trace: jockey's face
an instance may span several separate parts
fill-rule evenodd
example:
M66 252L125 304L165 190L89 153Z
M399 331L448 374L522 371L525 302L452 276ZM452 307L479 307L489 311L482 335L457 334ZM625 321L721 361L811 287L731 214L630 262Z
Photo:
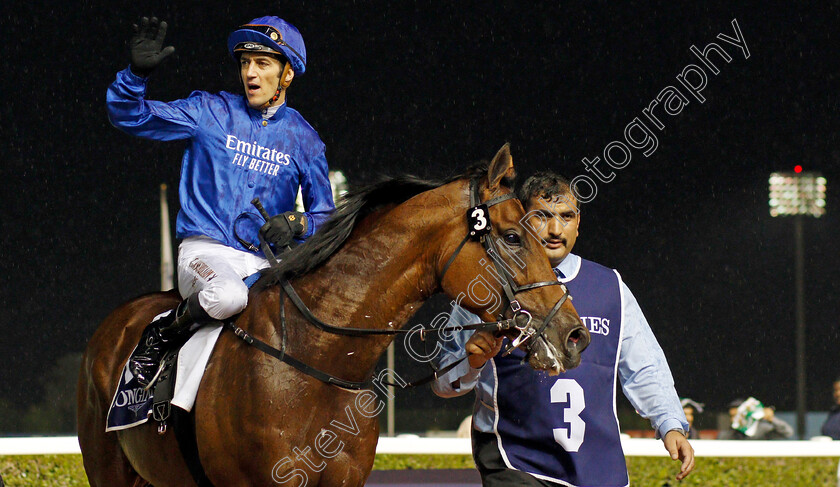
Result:
M538 196L528 200L526 211L540 213L542 219L536 215L532 215L529 225L534 229L539 230L540 237L546 241L545 250L553 268L560 264L571 251L579 234L578 230L580 221L580 216L576 200L569 194L555 196L550 199L545 199Z
M263 54L245 52L240 57L240 73L248 103L251 108L259 109L274 96L279 85L284 65L275 57ZM285 90L283 90L280 97L271 106L282 104L285 100ZM289 69L286 76L288 85L295 74Z

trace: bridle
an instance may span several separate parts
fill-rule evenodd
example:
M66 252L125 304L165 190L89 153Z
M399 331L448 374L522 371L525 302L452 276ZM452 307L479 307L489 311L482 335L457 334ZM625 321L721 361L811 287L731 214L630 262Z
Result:
M491 237L492 226L489 217L489 208L516 197L513 192L481 202L478 185L479 181L476 177L470 181L470 207L467 212L468 232L442 269L438 280L441 284L447 271L468 241L479 241L494 264L507 300L511 318L503 318L507 311L499 316L498 321L477 323L455 327L424 328L420 330L420 337L424 340L427 333L461 330L492 330L499 333L514 329L518 334L502 354L506 355L523 345L530 355L536 338L548 344L543 331L569 297L568 287L556 280L532 283L519 286L508 273L503 264L496 244ZM292 366L302 372L326 383L353 390L360 390L369 386L370 381L350 381L339 378L310 366L286 353L286 330L285 299L280 296L281 345L279 349L250 334L230 321L224 323L235 335L256 348ZM280 285L289 299L307 321L323 331L340 335L357 337L416 333L417 329L375 329L335 326L324 322L315 316L302 300L287 279L280 279ZM531 313L522 308L515 296L519 293L550 285L560 285L564 293L538 327L533 326ZM422 385L438 378L462 362L466 357L452 363L428 376L410 383L402 383L401 387L412 387ZM263 244L263 249L272 265L276 265L277 260L268 246ZM260 209L259 201L253 203ZM383 381L384 385L396 385Z
M569 297L569 292L565 285L556 280L539 282L527 284L521 286L517 285L501 260L497 245L491 235L492 228L489 217L489 208L516 197L513 192L493 198L485 202L481 203L478 186L479 180L475 178L470 181L470 207L467 212L468 224L468 233L461 242L442 269L439 280L442 284L445 274L466 243L470 240L479 240L496 268L498 279L508 302L508 309L512 314L513 326L520 334L512 340L508 348L503 352L503 356L508 355L516 348L524 345L530 355L535 337L548 343L543 333L548 324ZM559 285L563 291L563 295L545 317L538 328L531 326L532 318L531 313L521 307L515 295L525 291L551 285ZM503 321L502 315L498 323Z

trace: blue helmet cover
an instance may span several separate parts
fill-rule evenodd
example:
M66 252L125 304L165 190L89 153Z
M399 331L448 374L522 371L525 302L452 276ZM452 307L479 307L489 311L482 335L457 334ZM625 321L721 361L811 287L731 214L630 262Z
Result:
M233 58L237 57L234 51L239 44L249 42L261 44L281 53L290 61L296 74L304 74L306 65L306 50L301 34L295 26L275 16L266 16L254 19L233 32L228 39L228 49ZM248 50L240 48L237 52Z

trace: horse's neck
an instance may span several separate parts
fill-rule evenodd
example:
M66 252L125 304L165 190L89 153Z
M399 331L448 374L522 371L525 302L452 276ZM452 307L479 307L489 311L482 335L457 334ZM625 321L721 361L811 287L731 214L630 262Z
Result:
M432 238L434 230L453 218L445 211L428 210L427 196L396 207L375 219L368 219L360 223L342 249L320 268L301 281L303 291L319 300L318 307L332 313L335 323L364 328L381 328L403 325L413 312L415 305L424 301L437 290L435 259L440 242Z
M334 325L374 329L400 329L425 300L437 291L436 262L441 242L442 227L455 219L455 211L450 204L442 209L434 193L426 196L421 195L376 217L367 219L359 224L341 250L317 270L295 282L295 286L304 301L321 320ZM296 327L296 339L289 342L297 342L301 350L326 349L340 361L346 361L349 356L362 376L367 373L390 342L394 336L356 338L352 339L343 336L315 333L313 326Z

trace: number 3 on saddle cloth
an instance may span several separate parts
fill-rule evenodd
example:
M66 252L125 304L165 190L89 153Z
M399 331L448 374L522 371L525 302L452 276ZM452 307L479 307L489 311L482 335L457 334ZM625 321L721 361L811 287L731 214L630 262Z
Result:
M126 429L145 423L152 418L160 423L158 430L162 435L166 430L166 423L173 405L190 412L194 404L200 382L216 341L223 327L223 323L219 322L198 329L180 349L168 350L164 357L164 369L159 378L149 390L145 390L129 370L125 363L116 392L109 408L106 424L106 432L116 431ZM256 273L243 280L249 288L258 280L260 274Z

